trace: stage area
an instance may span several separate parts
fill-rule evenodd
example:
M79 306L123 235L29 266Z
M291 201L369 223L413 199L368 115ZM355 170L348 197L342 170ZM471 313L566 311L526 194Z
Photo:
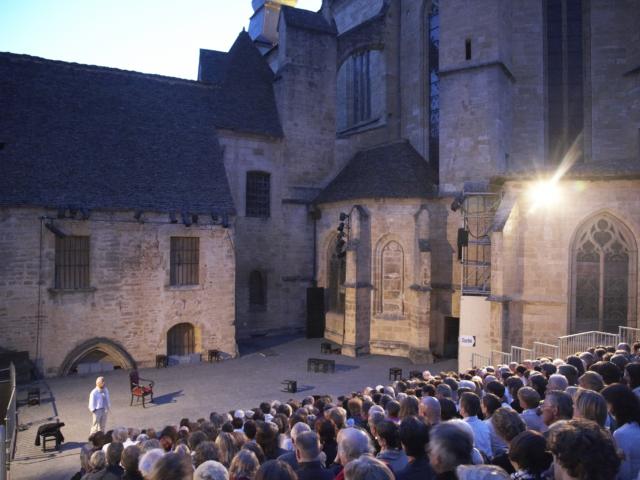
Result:
M286 337L265 337L240 345L241 357L218 363L176 366L162 369L144 369L139 372L141 376L155 381L155 402L144 409L140 406L131 406L127 371L116 371L104 374L112 403L112 411L108 417L107 430L119 426L154 427L159 429L168 424L177 424L182 417L207 418L212 411L224 412L234 408L246 409L258 406L260 401L285 400L319 394L342 395L369 385L388 384L389 367L401 367L405 375L411 370L457 370L457 361L450 360L431 365L414 365L404 358L367 355L356 359L338 355L320 354L321 339L309 339ZM28 428L18 433L18 449L11 470L11 479L37 479L68 480L79 468L79 449L88 437L91 420L87 406L89 393L94 386L95 376L86 375L50 379L38 382L42 391L42 400L40 406L26 406L23 400L19 412L19 423ZM55 421L55 417L66 424L63 430L65 441L61 452L44 452L34 445L38 425ZM307 360L310 356L335 360L335 373L307 373ZM286 378L298 381L298 394L283 393L281 382ZM26 387L20 389L19 399L26 400Z

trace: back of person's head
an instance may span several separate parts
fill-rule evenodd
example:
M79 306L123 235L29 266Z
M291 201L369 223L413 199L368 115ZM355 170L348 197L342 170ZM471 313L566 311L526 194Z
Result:
M370 439L367 433L357 428L350 427L340 430L337 437L338 443L338 456L343 466L348 462L355 459L364 454L371 453L373 450Z
M610 385L614 383L620 382L622 378L622 372L620 368L615 364L611 362L607 361L599 361L594 364L589 368L594 371L595 371L601 375L603 380L606 385Z
M93 452L90 458L89 463L90 468L94 472L102 470L106 467L106 455L102 450L98 450Z
M577 377L581 376L585 371L585 369L584 362L577 356L576 355L572 355L572 356L567 357L566 362L567 364L572 366L576 369L577 373Z
M259 408L262 412L264 414L270 414L271 412L271 407L270 403L266 402L261 402L259 406Z
M115 442L123 443L128 439L129 433L127 428L125 427L117 427L113 430L112 437L112 441Z
M604 398L600 393L592 390L579 389L574 398L574 418L579 418L594 421L604 428L608 413L606 400Z
M552 363L543 363L541 366L541 370L545 377L549 378L552 374L556 373L557 369L556 366Z
M500 399L496 395L488 393L483 396L481 401L484 408L484 412L487 418L488 417L492 416L495 411L500 408L502 404Z
M229 480L229 474L224 466L220 463L216 461L212 460L208 460L197 467L193 475L193 480Z
M630 389L634 389L640 386L640 363L629 363L625 368L625 375L628 381Z
M315 461L318 457L321 451L318 437L316 433L311 431L308 431L299 433L295 446L296 454L299 459L299 462L308 462Z
M426 446L429 441L429 427L423 418L417 417L407 417L402 422L399 429L399 436L403 447L407 455L416 458L420 458L426 456Z
M242 450L248 450L254 453L260 464L264 463L266 459L265 456L264 452L260 446L260 445L255 442L248 442L243 445Z
M258 459L254 453L250 450L243 448L235 455L229 468L229 474L231 478L240 478L244 477L249 478L253 478L260 464Z
M637 422L640 425L640 401L636 395L625 385L621 384L614 384L608 386L601 391L602 395L610 406L610 410L615 419L618 428L627 423Z
M502 468L494 465L459 465L456 469L457 480L507 480L511 478Z
M531 474L541 474L548 469L553 459L551 455L547 450L545 437L536 431L526 430L513 438L509 445L508 455L511 462L517 463L518 468L526 471Z
M459 425L457 421L451 421L438 424L430 431L429 450L429 458L432 466L437 474L452 471L459 465L472 463L473 435Z
M518 392L518 398L521 406L525 409L533 409L538 407L540 403L540 396L538 392L534 389L530 387L522 387Z
M319 437L321 443L332 442L336 440L337 430L334 422L330 419L321 417L316 420L315 425L315 430Z
M411 416L417 416L419 413L419 401L417 397L413 395L408 395L407 397L402 399L400 403L400 410L398 416L402 419Z
M194 451L200 443L208 440L207 435L202 431L195 431L191 433L190 432L187 443L191 451Z
M395 477L387 465L380 461L368 455L364 455L359 458L348 463L344 470L345 474L344 475L345 480L395 480Z
M447 421L458 417L458 414L455 402L454 402L449 398L439 398L441 409L441 421Z
M547 392L554 390L565 391L569 384L567 378L563 375L555 373L557 374L551 374L548 380L547 386L546 388Z
M362 400L357 397L353 397L355 398L350 398L348 401L348 409L351 416L358 416L362 414Z
M311 430L309 426L305 423L296 423L291 429L291 430L290 434L292 442L295 444L297 440L298 435L305 432L309 432Z
M579 381L578 383L581 388L597 391L601 391L604 387L604 382L602 376L598 372L592 371L586 371L583 375L579 377Z
M390 420L385 419L376 425L376 430L377 436L385 442L387 448L392 449L397 449L401 448L401 443L399 429L398 425L394 422Z
M387 402L385 408L386 414L387 412L387 416L391 417L396 418L399 416L400 410L400 403L394 400L390 400L392 401Z
M193 476L193 469L188 458L182 455L174 453L167 453L155 463L151 471L149 478L151 480L191 480Z
M217 461L218 461L227 467L229 466L233 457L236 453L238 449L236 442L232 434L227 432L221 432L216 439L215 444L218 448L219 453Z
M262 448L267 458L272 458L277 452L278 445L277 441L278 435L278 429L272 422L260 422L258 425L257 432L255 440Z
M335 424L338 429L343 428L346 422L346 412L343 408L339 407L333 407L326 413L327 417L331 419Z
M124 447L122 443L118 442L111 442L107 448L106 458L108 465L113 466L118 465L120 462L122 454Z
M280 460L270 460L261 465L257 471L254 480L297 480L297 475L291 467L290 465Z
M479 397L474 393L469 392L465 392L460 399L460 406L461 414L463 411L465 416L476 416L480 413L481 409L480 407L481 405Z
M138 465L140 457L140 448L136 445L130 445L124 449L122 453L120 462L125 471L125 472L134 473L139 472Z
M451 387L445 383L442 383L436 386L436 395L440 398L446 398L451 399L453 394Z
M243 426L243 431L246 436L249 440L251 440L255 439L256 434L257 430L257 425L255 421L253 420L246 420Z
M505 393L505 389L504 385L497 381L493 380L493 381L488 382L485 388L486 392L491 393L495 395L499 398L501 399L503 398Z
M577 384L579 373L576 367L572 365L568 364L558 366L558 374L559 374L565 377L567 381L569 386L573 386Z
M571 419L573 416L573 401L570 395L565 392L557 390L553 390L548 392L545 398L545 405L548 401L552 405L557 408L557 417L561 419Z
M547 379L544 375L538 374L532 375L531 374L529 378L529 385L537 391L543 399L546 389L547 383Z
M518 413L510 408L502 407L497 409L491 417L491 422L498 436L502 438L504 441L509 442L520 433L526 430L526 425Z
M594 422L586 420L572 420L562 422L550 429L548 436L547 445L553 456L556 469L561 468L569 477L581 480L606 480L615 478L620 465L620 461L611 435ZM556 471L557 478L565 478L562 473Z
M204 441L199 443L195 451L193 456L194 466L196 467L208 460L212 460L219 461L220 457L220 452L218 446L214 442L210 441Z

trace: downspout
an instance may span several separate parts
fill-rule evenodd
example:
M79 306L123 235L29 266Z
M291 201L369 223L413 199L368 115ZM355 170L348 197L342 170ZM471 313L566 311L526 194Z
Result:
M45 217L40 217L39 247L39 257L38 280L37 300L36 323L36 338L35 355L36 369L39 370L41 365L40 350L41 322L42 315L41 308L42 286L42 277L43 255L43 230Z

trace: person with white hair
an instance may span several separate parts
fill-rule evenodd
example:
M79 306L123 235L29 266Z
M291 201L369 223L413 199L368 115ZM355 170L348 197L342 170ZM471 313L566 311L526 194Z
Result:
M565 391L568 386L568 382L567 378L563 375L559 374L553 374L549 376L548 382L546 387L546 391L549 392L554 390Z
M459 465L456 469L457 480L508 480L512 477L500 467L493 465Z
M279 456L278 459L290 465L294 471L299 468L298 461L296 457L296 452L295 450L297 437L302 433L311 431L311 429L307 423L299 422L294 424L290 432L291 439L293 450L285 453Z
M113 431L111 436L112 442L116 442L124 444L128 439L128 429L125 427L116 427ZM107 443L103 445L102 449L106 455L108 447L112 443Z
M419 415L425 418L428 424L432 427L440 423L441 419L441 405L439 401L434 397L428 396L423 396L420 401L419 408Z
M226 468L220 463L216 461L212 460L208 460L199 465L195 471L193 476L193 480L229 480L229 475Z
M472 464L473 434L467 430L460 426L460 422L451 421L438 424L431 430L428 449L430 463L436 474L444 478L456 478L455 474L457 466Z
M147 452L140 458L138 468L144 479L149 479L154 466L157 461L164 456L165 452L159 448L155 448Z
M345 469L345 480L396 480L391 470L382 462L369 456L365 455L349 463Z
M337 438L338 446L336 460L343 468L336 477L336 480L344 480L344 467L351 461L358 459L361 455L372 454L374 450L369 435L362 430L353 428L345 428L339 431Z
M105 431L107 415L111 407L109 392L105 385L104 377L101 376L96 379L96 387L90 392L88 408L92 415L92 424L90 434L99 431Z

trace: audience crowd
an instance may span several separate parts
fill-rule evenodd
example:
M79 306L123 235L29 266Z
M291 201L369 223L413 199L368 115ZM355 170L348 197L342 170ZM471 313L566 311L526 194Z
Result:
M210 414L208 419L181 419L178 424L156 429L121 428L92 434L80 455L80 469L75 479L214 480L341 480L521 479L640 480L640 342L631 347L623 342L615 347L595 347L562 360L543 358L504 365L486 366L459 373L443 372L435 376L426 370L421 377L368 388L336 398L322 394L298 400L263 402L257 408Z

